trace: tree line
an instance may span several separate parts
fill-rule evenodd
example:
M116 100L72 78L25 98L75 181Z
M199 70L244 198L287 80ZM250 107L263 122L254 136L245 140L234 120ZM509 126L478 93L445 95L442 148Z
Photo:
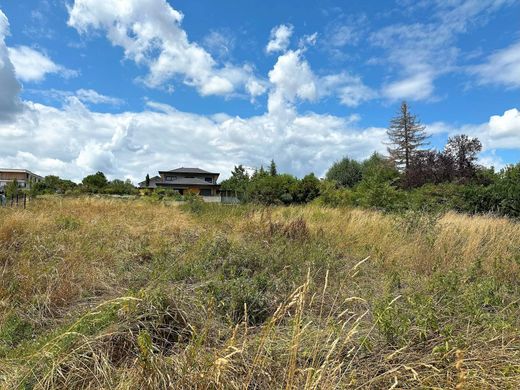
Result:
M410 209L431 210L452 210L474 213L491 213L520 217L520 164L511 165L498 172L478 164L478 154L483 149L480 141L465 134L451 136L442 150L429 149L427 132L416 115L412 114L407 103L403 102L396 117L392 118L387 130L388 138L388 156L374 153L365 161L358 161L347 156L336 162L328 169L324 179L320 180L312 173L300 179L288 174L278 174L275 162L271 161L268 171L262 167L250 176L242 165L235 166L229 179L222 182L222 189L236 191L241 194L243 200L268 204L287 204L314 201L331 206L354 206L375 208L388 211L398 211Z
M85 176L79 184L67 179L63 179L57 176L53 175L46 176L41 182L33 183L29 191L30 195L55 194L100 194L135 195L139 193L130 180L124 180L116 179L109 181L103 172L99 172ZM19 191L14 184L12 191Z

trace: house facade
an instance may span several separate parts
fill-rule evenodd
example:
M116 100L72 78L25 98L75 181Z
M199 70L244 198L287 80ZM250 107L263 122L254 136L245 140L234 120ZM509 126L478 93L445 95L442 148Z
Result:
M43 177L35 174L28 170L22 169L0 169L0 191L3 191L6 186L11 183L15 180L20 188L30 189L32 184L43 180Z
M167 171L159 171L159 176L151 178L148 186L146 185L146 181L139 183L139 188L167 188L178 191L182 195L189 193L191 193L203 196L217 196L219 192L220 186L217 182L219 175L219 173L205 171L199 168L188 168L183 167Z

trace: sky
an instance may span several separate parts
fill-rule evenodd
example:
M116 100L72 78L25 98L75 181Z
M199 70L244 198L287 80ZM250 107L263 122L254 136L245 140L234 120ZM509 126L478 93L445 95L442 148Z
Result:
M405 99L431 135L429 147L441 150L449 136L464 133L482 140L481 164L498 168L520 161L520 0L322 0L318 1L232 0L0 0L0 168L25 168L42 175L54 174L77 181L86 175L101 170L109 177L142 181L145 175L182 166L221 172L222 179L238 164L256 169L274 159L280 171L300 176L312 172L321 177L332 163L345 156L363 160L375 151L386 152L386 127Z

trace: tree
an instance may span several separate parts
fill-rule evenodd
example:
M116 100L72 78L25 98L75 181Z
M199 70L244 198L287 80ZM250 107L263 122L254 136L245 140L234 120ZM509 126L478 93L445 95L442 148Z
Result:
M145 180L145 184L147 188L150 186L150 179L149 174L147 174Z
M417 155L421 148L426 142L427 136L425 132L425 128L420 122L415 115L411 114L407 103L404 100L401 105L400 110L397 116L391 120L387 133L389 138L389 144L394 146L387 148L390 156L397 166L406 173L408 172L413 160Z
M102 188L102 192L109 194L126 195L130 195L136 193L136 189L129 179L124 181L119 179L114 179L106 186Z
M277 168L274 159L272 159L270 164L269 171L270 176L276 176L277 174Z
M474 177L477 170L476 162L478 153L482 150L482 143L476 138L471 138L464 134L458 135L449 138L445 148L445 154L451 158L454 161L456 177L460 179L470 179Z
M326 174L326 179L333 181L344 187L352 187L361 181L362 177L362 168L360 163L355 160L351 159L345 156L343 159L334 163L329 169Z
M364 181L373 179L379 182L393 182L399 177L399 173L394 164L387 158L376 152L374 152L369 158L365 160L361 163L362 179Z
M283 174L275 176L265 175L257 175L247 187L247 198L255 203L268 204L288 204L295 201L293 194L293 191L298 182L296 178L287 174Z
M237 165L239 166L234 166L234 168L229 179L224 180L221 184L221 188L224 190L229 190L245 192L247 186L250 180L249 176L246 170L242 165Z
M293 196L294 201L301 203L306 203L311 201L320 195L320 182L318 178L313 173L309 173L311 174L306 175L303 179L299 180L291 191Z
M89 175L85 177L82 181L83 186L85 187L87 191L98 192L108 185L108 181L106 177L102 172L99 171L95 174Z
M31 187L31 195L45 194L64 193L67 191L73 189L78 185L70 180L64 179L54 175L47 175L43 181L34 183Z
M5 194L7 198L16 196L18 194L19 190L19 184L17 180L15 178L14 180L8 183L5 187Z

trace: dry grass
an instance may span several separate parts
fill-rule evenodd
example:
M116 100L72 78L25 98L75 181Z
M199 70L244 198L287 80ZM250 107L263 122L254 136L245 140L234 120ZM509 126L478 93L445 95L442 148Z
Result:
M519 290L520 224L504 219L449 214L438 216L415 214L396 216L367 211L330 209L313 206L283 208L231 207L207 206L193 214L186 208L168 204L90 198L74 199L49 198L32 203L28 210L0 209L0 387L8 389L148 389L165 388L224 389L322 389L345 388L437 389L442 388L491 389L520 389Z

